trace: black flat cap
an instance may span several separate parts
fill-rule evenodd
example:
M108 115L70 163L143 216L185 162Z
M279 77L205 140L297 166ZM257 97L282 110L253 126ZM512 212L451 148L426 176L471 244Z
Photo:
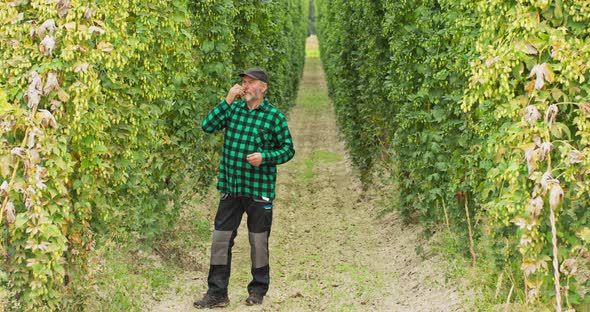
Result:
M254 79L259 80L263 82L268 83L268 78L266 73L260 68L251 68L244 71L239 74L240 77L247 76L248 76Z

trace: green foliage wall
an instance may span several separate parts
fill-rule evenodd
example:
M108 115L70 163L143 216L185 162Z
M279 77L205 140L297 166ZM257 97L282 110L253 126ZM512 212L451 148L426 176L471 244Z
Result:
M14 295L12 308L26 310L48 310L83 307L83 286L88 280L85 264L99 238L132 232L142 239L155 239L176 222L188 188L200 193L213 180L220 141L219 136L204 136L199 125L205 113L222 98L236 79L237 71L249 66L263 66L269 71L271 100L287 111L293 104L303 64L308 4L298 0L286 1L202 1L175 0L171 1L32 1L7 1L0 5L0 86L4 91L0 100L0 175L2 208L0 238L0 250L4 259L2 269L9 277L0 286L10 288Z
M589 199L588 178L590 161L587 135L589 113L587 88L589 39L587 26L589 6L583 1L360 1L316 1L318 32L322 60L327 74L329 89L350 154L367 182L374 164L381 159L393 160L400 193L399 209L408 220L416 211L431 229L447 220L463 240L462 244L468 251L469 241L466 223L470 214L474 230L475 254L486 257L496 272L521 270L516 279L517 297L526 302L558 302L570 306L580 303L589 286L587 273L571 273L579 268L588 268L590 223L588 209Z
M388 135L385 130L389 121L386 117L386 105L380 105L381 99L385 98L385 89L382 83L388 74L383 69L388 60L387 41L382 32L380 23L384 16L383 5L378 1L363 2L349 1L317 1L318 35L320 39L320 52L328 78L329 91L335 105L338 119L353 161L366 173L371 167L375 159L368 155L375 155L381 143L388 141ZM363 181L367 178L364 174Z

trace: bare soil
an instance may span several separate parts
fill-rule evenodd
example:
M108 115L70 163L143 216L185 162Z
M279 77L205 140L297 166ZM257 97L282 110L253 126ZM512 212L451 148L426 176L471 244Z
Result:
M445 283L446 269L445 260L429 251L428 242L419 236L421 229L417 225L404 226L395 213L379 216L383 204L387 202L385 196L396 190L374 188L364 193L347 156L337 128L333 108L328 98L325 79L319 59L308 58L297 104L289 114L289 126L294 137L296 155L292 161L279 167L279 172L270 245L271 288L262 306L248 307L243 303L247 295L246 286L250 278L249 246L245 224L245 216L238 234L234 250L229 293L231 305L218 311L467 311L463 292L458 284ZM194 311L193 301L206 292L209 242L203 242L195 246L196 263L194 269L179 276L171 292L147 302L146 310L159 311ZM217 206L218 194L214 190L202 205L191 208L204 211L212 221ZM418 255L415 247L419 245L425 250Z

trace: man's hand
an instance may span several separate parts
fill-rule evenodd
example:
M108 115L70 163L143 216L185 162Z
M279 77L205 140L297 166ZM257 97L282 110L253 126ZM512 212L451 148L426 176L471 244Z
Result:
M226 102L231 105L234 100L239 96L243 96L245 93L245 88L238 84L235 84L229 91L226 97Z
M261 153L257 153L259 152L255 153L254 153L247 155L247 161L252 165L257 167L260 166L262 161L262 157Z

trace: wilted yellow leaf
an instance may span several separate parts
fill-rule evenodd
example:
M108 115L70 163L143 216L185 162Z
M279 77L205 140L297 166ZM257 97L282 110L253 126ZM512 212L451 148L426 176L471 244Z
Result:
M583 240L587 242L590 242L590 228L586 227L581 230L577 232L577 236L581 238Z
M74 70L76 72L84 71L84 72L88 70L89 66L89 64L87 63L77 63Z
M113 51L113 45L111 43L107 42L100 42L97 47L98 47L98 49L104 52L111 53L109 52Z
M24 19L24 13L20 12L21 13L18 13L15 11L14 10L15 14L7 17L3 20L4 25L5 24L15 24L19 22Z
M75 22L69 22L71 23L67 23L62 26L63 28L67 30L71 30L76 29L77 25Z
M500 61L500 59L501 58L497 57L492 58L494 59L486 60L486 64L489 68L490 67L494 64Z
M521 237L520 241L519 243L524 246L528 246L531 242L532 244L532 239L529 235L525 234L524 233Z
M522 266L521 264L521 269L527 276L533 273L539 268L536 262L523 261Z
M102 28L94 26L90 26L88 29L88 32L91 33L100 35L105 34L105 32Z
M526 86L525 84L524 90L528 93L529 93L534 89L535 83L534 81L530 81Z
M0 174L5 177L9 176L11 172L10 169L11 157L8 155L3 155L5 156L0 156Z
M537 153L536 153L534 148L526 148L524 151L525 155L524 156L527 163L527 167L529 176L531 176L537 167L537 162L536 164L537 158Z
M537 48L533 45L532 44L527 42L527 43L524 44L523 48L523 52L525 52L527 54L533 55L537 55L538 53Z
M70 97L69 94L62 89L59 89L58 92L58 97L61 102L66 102L68 101Z

